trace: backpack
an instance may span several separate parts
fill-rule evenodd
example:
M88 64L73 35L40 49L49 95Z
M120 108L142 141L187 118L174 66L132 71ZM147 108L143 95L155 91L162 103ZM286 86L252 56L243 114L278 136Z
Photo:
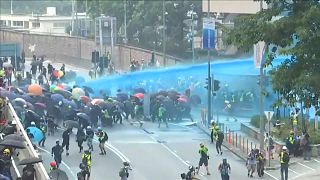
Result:
M283 160L285 163L289 163L290 158L288 154L289 153L284 153L283 156Z

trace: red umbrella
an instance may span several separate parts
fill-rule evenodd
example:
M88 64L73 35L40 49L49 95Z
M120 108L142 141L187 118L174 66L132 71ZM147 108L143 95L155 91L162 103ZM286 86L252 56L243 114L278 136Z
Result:
M81 101L85 104L86 104L92 100L87 96L80 96Z
M177 99L180 103L181 102L186 103L187 101L187 99L183 97L181 97Z
M102 99L93 99L91 102L92 105L98 105L102 103L103 102L105 101Z
M143 99L144 98L144 94L142 93L138 93L134 95L136 97L140 99Z

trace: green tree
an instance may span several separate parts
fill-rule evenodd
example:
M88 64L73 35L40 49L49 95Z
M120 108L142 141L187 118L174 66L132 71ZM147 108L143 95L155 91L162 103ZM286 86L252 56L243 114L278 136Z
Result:
M294 0L290 1L268 0L264 0L268 5L268 9L264 9L256 14L241 16L236 19L234 28L228 30L227 42L235 45L245 51L251 50L254 44L260 41L264 41L268 45L274 45L278 47L280 55L293 55L279 66L273 69L271 72L272 81L274 90L282 95L290 105L294 105L298 100L303 102L306 108L313 106L319 111L319 105L320 87L319 83L320 77L320 52L318 47L320 46L320 5L318 0ZM273 57L272 55L269 60L272 64Z

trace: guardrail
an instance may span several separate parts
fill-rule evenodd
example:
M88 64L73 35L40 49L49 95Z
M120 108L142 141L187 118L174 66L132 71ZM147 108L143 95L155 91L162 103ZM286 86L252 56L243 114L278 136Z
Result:
M28 137L26 132L23 127L11 103L8 103L7 105L8 107L6 116L8 121L14 122L16 125L17 133L21 134L24 137L25 141L24 141L26 149L20 150L19 158L26 158L35 157L39 157L38 153L37 153L32 144L32 143ZM44 163L37 163L36 165L35 163L36 175L37 179L42 180L50 180L50 178L43 164Z

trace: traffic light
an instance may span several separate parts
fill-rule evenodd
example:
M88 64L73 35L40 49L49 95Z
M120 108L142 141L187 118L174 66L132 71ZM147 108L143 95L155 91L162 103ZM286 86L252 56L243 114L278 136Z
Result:
M218 91L220 88L220 81L216 80L214 80L214 85L213 89L214 91Z
M209 84L211 87L211 76L210 78L206 78L205 86L204 86L208 91L209 89Z

